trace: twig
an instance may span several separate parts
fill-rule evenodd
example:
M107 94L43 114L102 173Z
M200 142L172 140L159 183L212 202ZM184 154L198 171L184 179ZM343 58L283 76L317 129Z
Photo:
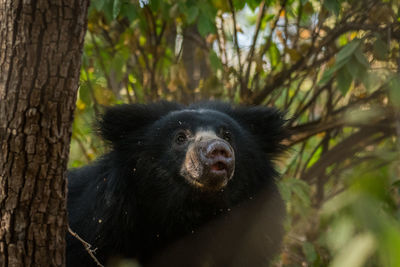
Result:
M98 45L93 34L89 30L89 34L90 36L95 49L100 66L104 74L104 76L107 82L107 86L114 92L115 92L114 88L109 75L106 70L107 70L103 60L103 58L100 51L101 50Z
M77 137L74 133L71 137L77 141L78 145L80 148L83 154L87 161L88 164L91 160L91 159L86 151L85 147L79 137Z
M239 73L238 78L240 85L240 93L243 98L244 88L245 90L245 85L243 82L243 71L241 61L241 55L238 40L237 29L237 25L235 11L234 6L232 0L228 0L231 10L233 22L233 26L234 34L233 33L234 41L234 45L236 49L238 62Z
M83 244L90 257L94 260L98 267L104 267L104 265L102 265L94 255L94 253L97 249L98 248L92 249L91 250L91 245L80 237L77 233L73 232L71 228L68 225L68 232Z
M247 84L249 79L250 72L252 60L259 33L261 27L261 23L265 13L265 1L263 1L260 5L259 9L259 13L257 19L256 25L256 29L255 34L254 34L252 43L248 56L247 60L248 64L245 76L245 84Z
M88 86L89 91L93 102L93 108L96 116L99 116L100 112L99 113L98 102L95 95L92 83L91 84L91 79L89 77L89 73L87 69L88 68L83 68L87 79L86 82Z

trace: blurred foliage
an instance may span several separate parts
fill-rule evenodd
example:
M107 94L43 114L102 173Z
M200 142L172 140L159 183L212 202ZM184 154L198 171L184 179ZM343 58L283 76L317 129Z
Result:
M291 151L278 163L283 175L280 187L288 209L287 232L282 252L273 266L400 266L400 193L399 165L400 105L400 13L398 0L282 0L225 0L187 0L173 1L95 0L91 5L81 73L81 82L73 131L70 167L76 167L89 162L104 151L104 146L93 131L92 122L105 106L121 103L146 102L165 99L187 103L203 99L218 99L249 105L273 105L287 112L292 135L286 142Z

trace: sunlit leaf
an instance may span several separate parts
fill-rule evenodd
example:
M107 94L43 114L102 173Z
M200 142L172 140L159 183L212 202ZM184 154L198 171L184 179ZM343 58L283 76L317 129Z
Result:
M277 46L274 42L271 42L269 49L269 55L270 61L272 66L276 66L279 63L281 59L280 52Z
M209 57L211 65L214 70L215 71L219 69L222 69L222 63L220 59L217 54L216 54L214 50L211 50L210 54L209 52Z
M122 3L121 4L121 0L114 0L113 7L113 19L116 19L118 16L120 12Z
M79 99L86 105L90 105L92 104L92 100L90 94L90 90L87 84L87 81L86 83L82 83L79 89Z

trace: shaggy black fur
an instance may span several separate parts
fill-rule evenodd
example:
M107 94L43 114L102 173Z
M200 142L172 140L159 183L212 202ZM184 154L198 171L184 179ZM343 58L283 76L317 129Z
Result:
M206 266L240 266L260 266L269 260L279 247L283 233L282 222L284 215L284 207L275 183L277 176L272 160L284 148L279 144L285 136L283 115L274 109L265 107L236 107L218 102L208 102L185 107L171 102L161 102L147 105L120 105L108 109L99 122L101 136L111 144L111 151L92 164L69 172L68 202L69 224L72 230L97 249L95 255L103 264L116 257L136 258L141 264L157 266ZM179 173L187 150L174 147L175 134L180 129L195 132L200 129L213 131L219 135L221 127L231 133L229 142L235 152L235 169L233 177L223 190L213 191L201 190L187 182ZM67 266L96 266L77 238L67 235Z

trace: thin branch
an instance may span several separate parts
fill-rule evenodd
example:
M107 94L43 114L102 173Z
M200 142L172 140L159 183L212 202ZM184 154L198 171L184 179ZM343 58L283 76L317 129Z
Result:
M344 161L346 159L352 156L357 152L365 148L365 146L378 142L387 137L388 133L387 131L381 131L384 130L380 127L371 127L367 128L363 128L358 131L345 139L334 147L328 151L312 166L305 172L302 178L303 179L311 183L313 180L324 172L326 168L335 163ZM377 133L380 136L374 137Z
M252 44L248 55L247 60L248 63L244 81L246 85L248 82L250 73L252 62L252 60L254 53L258 37L261 26L261 23L265 13L265 1L262 1L259 7L259 12L257 18L255 34L254 33Z
M102 58L100 50L101 50L98 45L93 34L89 30L89 34L91 38L93 44L102 70L105 78L107 82L107 86L110 87L108 88L114 92L110 76L109 75L106 70L106 67Z
M101 264L95 256L94 253L96 252L97 248L93 249L91 249L91 245L89 243L84 240L68 226L68 232L73 236L79 241L82 243L85 249L88 253L91 258L95 261L96 265L100 267L104 267L105 266Z
M272 37L276 28L278 22L280 18L280 15L283 11L285 9L287 0L283 0L285 1L282 1L281 7L279 11L278 12L277 16L274 21L271 27L270 35L269 35L267 40L265 44L262 49L260 54L263 55L266 53L270 46L272 39Z
M89 91L93 102L93 107L96 117L100 114L98 106L98 102L95 95L91 80L89 77L89 73L87 69L88 68L83 68L87 79L86 82L86 83L88 86Z
M239 72L240 74L242 73L242 69L240 56L241 56L238 40L237 31L237 25L235 11L232 0L229 0L229 3L232 15L233 22L234 38L234 45L237 53L238 59Z
M88 154L85 147L82 142L81 139L74 134L73 133L72 138L77 141L78 145L80 148L83 154L87 161L88 164L91 160L91 159Z
M234 6L232 0L228 0L229 3L232 15L233 23L233 27L234 33L233 38L234 36L234 45L236 50L238 63L239 73L238 78L240 85L240 94L243 98L243 96L246 86L243 82L243 67L241 63L241 55L238 40L237 29L237 25L235 11Z

